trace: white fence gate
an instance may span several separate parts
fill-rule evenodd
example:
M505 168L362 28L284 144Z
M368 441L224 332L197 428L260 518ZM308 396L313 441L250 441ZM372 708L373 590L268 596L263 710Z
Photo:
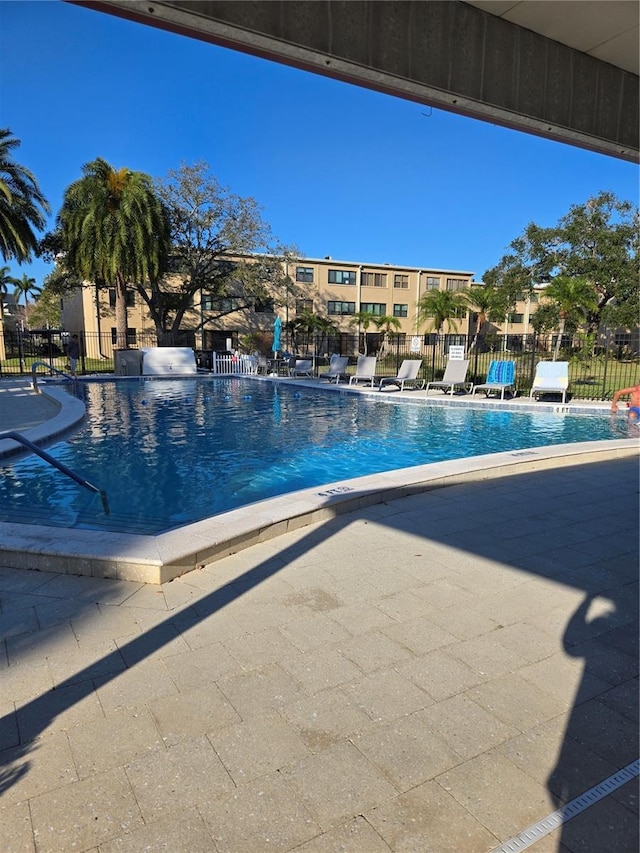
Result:
M239 355L219 355L214 351L212 354L212 367L211 372L215 374L224 374L228 375L237 374L253 374L257 373L257 359L255 356Z

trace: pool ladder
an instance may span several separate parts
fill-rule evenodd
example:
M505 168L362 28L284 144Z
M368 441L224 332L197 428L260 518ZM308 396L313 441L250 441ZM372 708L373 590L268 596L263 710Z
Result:
M20 433L16 431L8 431L4 432L0 432L0 440L9 439L13 440L22 445L80 485L99 495L101 499L103 508L105 515L109 515L109 507L106 493L87 481L33 443Z
M74 377L60 370L45 362L39 361L33 363L31 368L33 389L36 393L40 393L37 383L37 375L36 371L39 366L43 366L52 373L54 373L64 377L69 381L74 381Z

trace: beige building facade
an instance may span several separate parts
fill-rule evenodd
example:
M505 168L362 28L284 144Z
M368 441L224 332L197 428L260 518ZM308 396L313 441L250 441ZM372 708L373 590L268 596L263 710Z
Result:
M276 312L285 324L306 312L331 320L345 344L364 331L357 324L357 315L364 311L376 317L395 317L399 324L392 330L402 339L433 332L432 325L428 319L421 322L416 309L420 298L430 290L459 291L481 283L474 281L474 273L467 270L452 270L347 261L326 257L321 259L307 258L288 262L284 271L292 283L292 294L282 305L256 304L253 311L233 311L233 299L217 299L203 293L197 293L182 323L183 344L204 350L237 349L242 337L251 333L272 331ZM98 336L105 356L111 357L115 343L115 292L88 285L64 298L62 308L62 327L68 331ZM132 287L128 295L129 346L149 345L148 338L156 333L144 300ZM523 298L502 324L493 325L493 332L517 335L533 332L530 320L537 306L537 298L536 294L529 300ZM455 320L457 328L449 327L442 330L464 336L475 333L477 316L468 310ZM376 333L375 326L370 326L367 333Z

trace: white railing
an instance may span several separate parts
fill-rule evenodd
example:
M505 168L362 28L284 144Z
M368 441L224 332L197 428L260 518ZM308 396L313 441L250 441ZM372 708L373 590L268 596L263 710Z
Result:
M253 374L257 373L257 360L255 356L240 355L236 356L231 356L227 355L221 356L214 352L212 354L212 373L217 374Z

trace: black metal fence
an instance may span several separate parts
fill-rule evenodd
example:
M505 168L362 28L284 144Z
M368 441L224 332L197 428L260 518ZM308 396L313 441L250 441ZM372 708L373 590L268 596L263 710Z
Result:
M463 347L465 356L469 361L468 381L479 383L485 380L491 360L511 359L515 362L517 391L521 396L529 393L538 361L553 359L557 335L493 335L474 340L474 336L450 335L390 336L387 340L380 334L341 334L335 337L320 336L297 340L295 349L286 335L282 341L282 349L313 360L316 372L328 363L329 354L336 352L350 357L350 367L356 363L358 354L376 355L376 375L394 375L405 358L419 358L423 361L419 376L429 382L442 377L452 347ZM638 333L623 334L604 331L596 336L565 336L560 342L558 360L569 361L570 396L576 399L608 400L616 389L640 383L640 359L638 353ZM57 370L64 370L68 363L66 352L70 335L64 331L10 332L4 331L4 358L0 357L0 376L30 374L33 362L42 362ZM111 336L85 333L81 337L81 357L77 372L87 375L114 372L114 346ZM194 350L199 368L207 370L211 365L211 353L195 347L193 332L186 332L173 339L165 339L165 345L189 346ZM157 347L156 334L143 335L137 333L134 348ZM269 358L273 353L262 353Z

